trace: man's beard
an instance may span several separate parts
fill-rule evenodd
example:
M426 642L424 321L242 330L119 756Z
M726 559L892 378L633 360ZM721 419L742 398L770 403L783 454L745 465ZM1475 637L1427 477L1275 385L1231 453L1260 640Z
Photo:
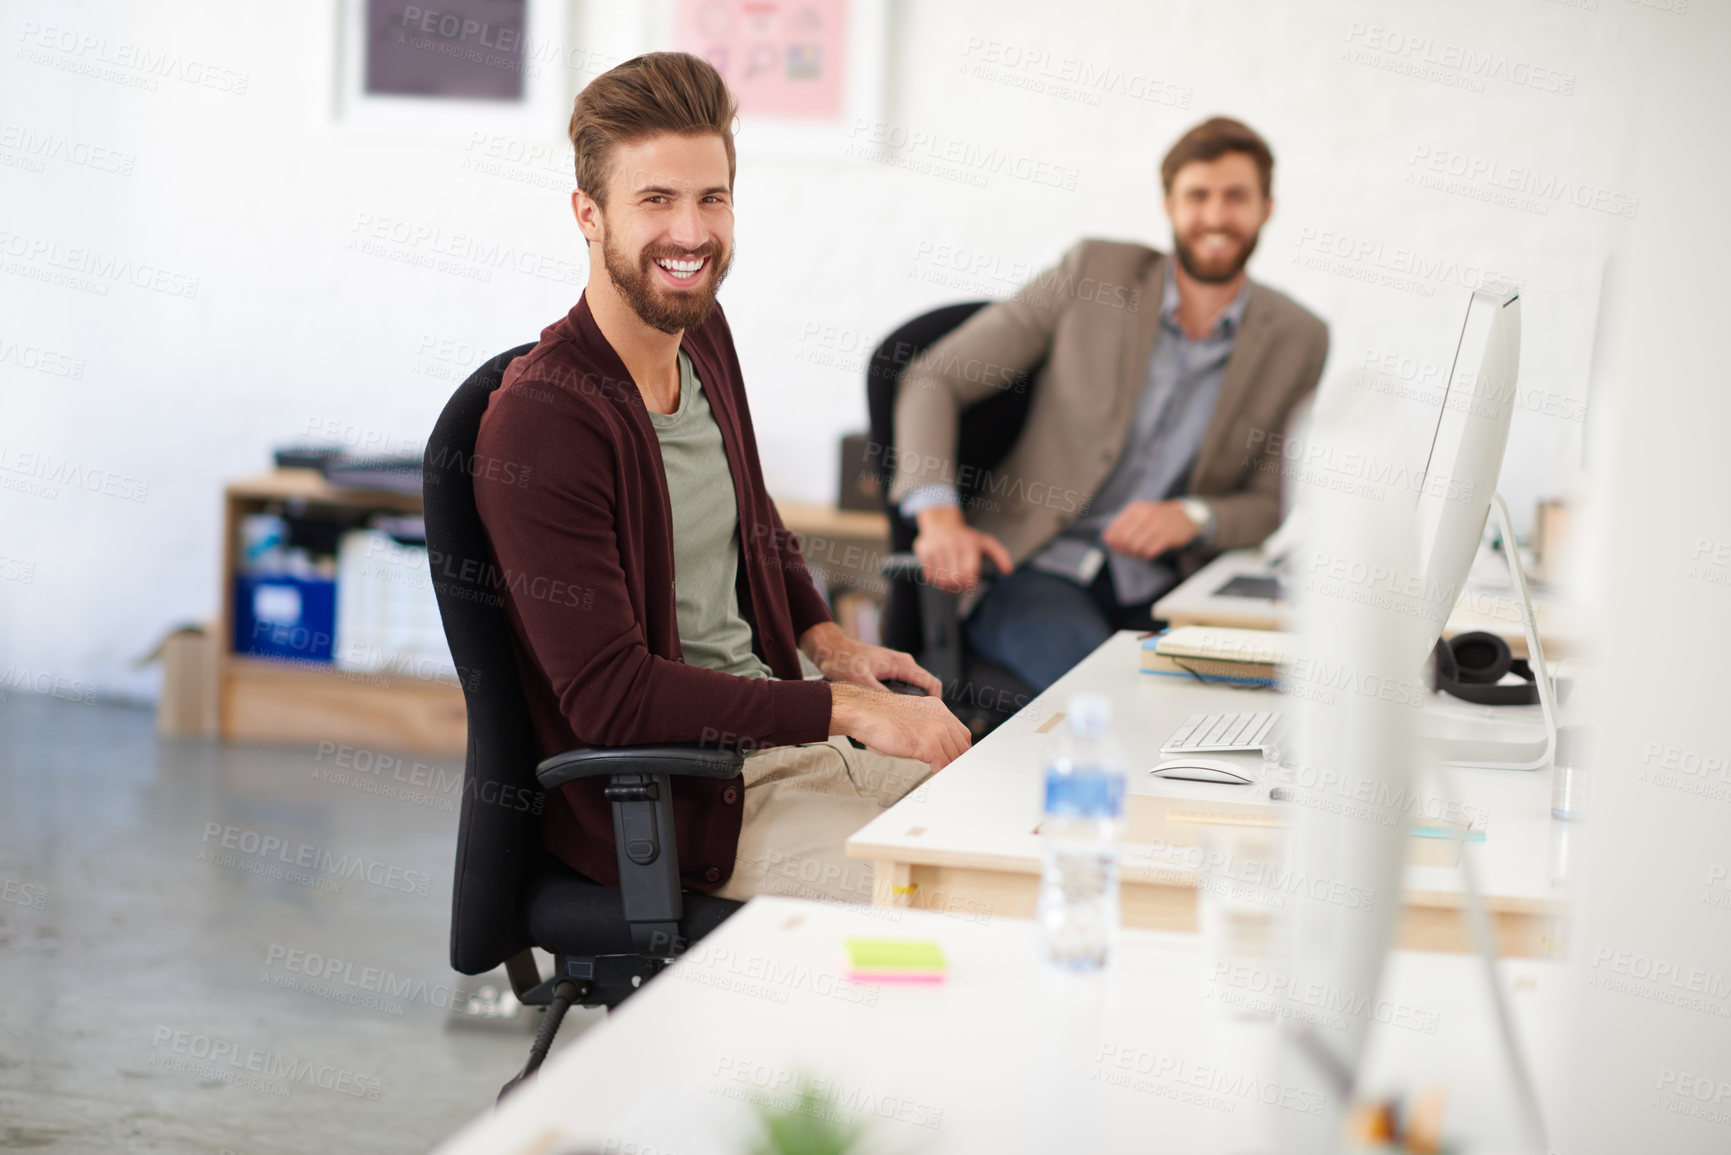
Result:
M687 251L667 246L647 246L640 255L638 267L633 267L624 253L614 248L612 234L604 237L603 254L606 270L631 308L648 325L667 334L676 334L702 325L715 305L717 292L731 265L731 251L724 256L718 244L713 241L695 250ZM664 295L653 279L656 275L652 267L656 259L663 257L680 259L699 258L707 261L690 290Z
M1175 253L1181 267L1193 279L1204 284L1219 285L1229 283L1239 275L1256 249L1259 238L1259 231L1252 234L1235 255L1223 262L1210 265L1202 262L1191 248L1186 238L1174 232L1174 245Z

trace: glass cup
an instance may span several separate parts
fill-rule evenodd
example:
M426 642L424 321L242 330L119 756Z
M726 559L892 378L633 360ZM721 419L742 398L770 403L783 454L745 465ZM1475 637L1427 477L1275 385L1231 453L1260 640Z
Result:
M1584 818L1587 786L1587 775L1584 763L1587 746L1587 736L1580 725L1558 726L1553 771L1551 810L1553 817L1564 820L1578 820Z

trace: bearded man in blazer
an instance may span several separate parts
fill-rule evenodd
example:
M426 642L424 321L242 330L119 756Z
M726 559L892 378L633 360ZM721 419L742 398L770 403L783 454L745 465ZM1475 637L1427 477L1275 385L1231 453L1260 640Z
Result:
M1245 266L1273 209L1271 149L1257 133L1240 122L1217 116L1188 131L1164 158L1161 175L1174 241L1172 257L1140 244L1085 239L1011 299L983 309L908 365L898 386L891 499L919 526L915 546L928 581L974 598L965 629L975 651L1013 671L1038 691L1049 685L1119 628L1149 628L1153 602L1217 551L1256 545L1276 528L1280 509L1279 434L1297 404L1317 387L1329 346L1326 324L1285 294L1249 280ZM955 481L959 411L1003 388L1038 365L1025 428L994 473L988 499L964 511ZM1001 573L981 584L981 557L989 558Z

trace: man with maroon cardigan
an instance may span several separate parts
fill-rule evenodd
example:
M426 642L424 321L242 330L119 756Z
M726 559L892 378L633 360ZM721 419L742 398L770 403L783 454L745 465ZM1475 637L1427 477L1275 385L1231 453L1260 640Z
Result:
M767 891L867 901L870 870L843 855L845 837L968 747L968 733L938 700L939 683L907 655L851 640L834 624L765 488L737 355L715 296L732 256L735 103L718 72L690 54L652 53L626 62L591 82L577 99L570 124L578 180L571 204L592 259L587 289L569 314L544 330L536 348L510 365L481 422L476 457L517 467L476 472L475 497L496 561L508 578L505 597L532 720L543 757L574 746L729 741L751 749L740 781L678 779L673 800L683 884L737 898ZM543 820L544 845L580 872L607 885L617 881L610 808L598 778L569 783L550 799ZM891 694L878 679L900 679L926 690L926 696ZM826 680L803 680L802 653Z

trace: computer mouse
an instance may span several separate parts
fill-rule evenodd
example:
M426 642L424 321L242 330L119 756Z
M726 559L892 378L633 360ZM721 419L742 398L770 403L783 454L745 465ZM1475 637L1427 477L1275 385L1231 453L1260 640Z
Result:
M1252 778L1242 767L1223 759L1200 757L1181 757L1168 760L1152 768L1151 773L1159 777L1219 784L1246 785L1252 783Z

